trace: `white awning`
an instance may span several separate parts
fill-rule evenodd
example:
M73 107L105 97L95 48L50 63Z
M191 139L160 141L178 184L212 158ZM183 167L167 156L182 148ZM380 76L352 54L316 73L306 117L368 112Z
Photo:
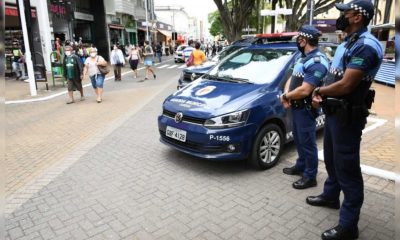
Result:
M168 37L171 37L172 36L172 32L170 31L165 30L157 29L160 33Z

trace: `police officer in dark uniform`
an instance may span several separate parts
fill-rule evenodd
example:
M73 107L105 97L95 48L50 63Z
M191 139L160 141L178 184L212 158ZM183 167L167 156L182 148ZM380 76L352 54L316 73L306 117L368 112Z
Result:
M301 55L295 64L288 91L281 95L281 101L285 108L291 107L293 119L293 134L298 154L298 158L295 165L289 168L284 168L283 173L291 175L302 175L302 177L291 185L296 189L304 189L318 185L316 179L318 164L318 157L316 141L316 119L319 110L312 107L312 101L311 97L314 89L322 85L323 80L327 73L329 68L329 62L325 55L319 51L318 44L320 33L315 27L306 25L299 29L299 34L297 38L297 45Z
M359 216L364 197L363 190L363 180L360 165L360 144L362 133L375 93L369 89L382 61L383 56L382 47L378 40L367 31L367 27L374 14L374 7L370 0L354 0L346 4L336 4L336 8L342 12L336 23L337 29L347 33L345 40L336 51L326 83L322 87L314 89L313 98L313 105L321 104L326 116L326 120L324 140L324 159L328 175L321 195L307 197L306 202L311 205L338 209L340 204L339 199L340 191L344 192L344 200L341 206L339 224L335 227L326 231L322 235L322 239L358 239L358 227Z

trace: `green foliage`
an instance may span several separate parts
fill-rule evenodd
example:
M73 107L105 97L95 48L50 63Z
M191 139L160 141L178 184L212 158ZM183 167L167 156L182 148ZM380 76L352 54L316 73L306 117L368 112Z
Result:
M216 11L211 13L208 15L208 20L211 24L211 26L209 30L211 35L215 37L215 36L222 35L223 35L223 29L221 19L219 12L220 11Z

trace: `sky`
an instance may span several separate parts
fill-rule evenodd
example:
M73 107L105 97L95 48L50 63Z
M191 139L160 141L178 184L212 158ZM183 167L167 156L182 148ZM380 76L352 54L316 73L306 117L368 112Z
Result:
M155 4L155 6L180 6L184 7L189 16L193 16L198 18L198 20L202 20L204 23L205 30L209 28L208 19L207 21L208 15L209 13L217 10L217 8L213 0L154 0ZM178 13L175 19L175 23L176 25L180 24L183 19L184 19L182 15L180 18ZM169 14L157 14L161 16L159 17L164 17ZM169 21L171 17L167 17Z

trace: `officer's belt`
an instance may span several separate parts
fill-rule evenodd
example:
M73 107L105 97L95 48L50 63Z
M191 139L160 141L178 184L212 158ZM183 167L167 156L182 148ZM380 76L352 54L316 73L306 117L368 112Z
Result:
M307 104L305 99L301 99L303 100L291 100L290 103L292 107L296 109L300 109L304 108L310 104Z

